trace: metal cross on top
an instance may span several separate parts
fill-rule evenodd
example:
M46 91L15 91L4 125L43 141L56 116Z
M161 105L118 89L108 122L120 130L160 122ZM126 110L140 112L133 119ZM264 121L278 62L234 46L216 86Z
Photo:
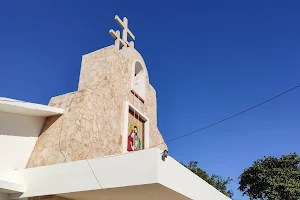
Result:
M121 47L127 46L125 47L130 47L134 48L134 42L132 41L128 42L127 37L128 36L133 40L135 40L135 37L131 31L129 30L128 25L128 20L125 16L123 19L123 22L116 14L115 19L122 28L123 28L122 33L122 40L120 36L120 31L115 31L111 29L110 28L109 32L111 35L115 40L115 47L119 49L121 44Z

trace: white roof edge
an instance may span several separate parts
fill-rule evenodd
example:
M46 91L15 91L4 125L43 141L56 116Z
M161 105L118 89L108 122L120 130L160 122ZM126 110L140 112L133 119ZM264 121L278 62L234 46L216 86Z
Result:
M155 148L135 152L90 159L37 167L19 170L16 170L14 175L11 179L11 181L25 186L25 191L19 196L10 195L10 199L17 198L25 198L37 196L64 194L97 190L109 189L141 185L154 184L159 184L190 199L198 200L202 199L213 200L230 200L230 199L186 168L169 156L163 161L161 157L161 150ZM135 171L134 177L129 171Z
M6 181L0 180L0 191L4 192L5 193L23 193L24 191L24 185L13 183Z
M0 111L4 112L20 114L45 117L56 115L64 113L64 109L59 108L40 104L27 102L20 101L12 99L4 98L0 98Z

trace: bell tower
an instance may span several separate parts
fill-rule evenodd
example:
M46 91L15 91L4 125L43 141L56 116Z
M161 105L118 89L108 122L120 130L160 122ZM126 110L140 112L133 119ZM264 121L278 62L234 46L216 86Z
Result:
M51 117L47 118L45 123L27 166L32 167L100 157L131 152L153 147L163 150L167 149L162 136L157 126L156 94L155 90L150 83L146 65L140 53L135 49L133 41L128 42L128 36L135 41L135 37L128 28L128 20L125 16L122 21L117 15L115 18L122 28L122 37L119 31L110 30L109 32L115 40L115 44L87 54L82 56L82 60L78 90L73 92L54 97L50 101L48 105L65 109L64 115Z

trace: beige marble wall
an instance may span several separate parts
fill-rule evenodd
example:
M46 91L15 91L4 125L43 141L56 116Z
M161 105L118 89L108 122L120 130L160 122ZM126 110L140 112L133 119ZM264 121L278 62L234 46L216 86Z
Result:
M149 118L150 126L150 146L162 143L164 141L157 127L156 92L149 82L148 74L146 72L146 96L144 104L131 93L131 80L133 72L132 64L137 59L144 63L143 59L139 53L133 49L117 50L113 45L99 50L83 56L78 91L54 97L50 101L49 105L65 109L65 113L61 116L56 116L47 118L43 129L27 165L28 168L91 158L100 157L122 153L122 142L124 122L124 111L125 101L128 101L141 111L143 114ZM157 146L163 150L167 148L165 144Z

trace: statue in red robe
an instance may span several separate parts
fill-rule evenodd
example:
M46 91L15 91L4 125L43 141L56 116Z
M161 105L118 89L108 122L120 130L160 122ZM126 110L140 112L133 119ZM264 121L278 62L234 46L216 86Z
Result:
M138 132L137 126L134 126L133 130L131 130L131 133L128 137L127 151L136 151L141 150L141 143L140 139L137 134Z

